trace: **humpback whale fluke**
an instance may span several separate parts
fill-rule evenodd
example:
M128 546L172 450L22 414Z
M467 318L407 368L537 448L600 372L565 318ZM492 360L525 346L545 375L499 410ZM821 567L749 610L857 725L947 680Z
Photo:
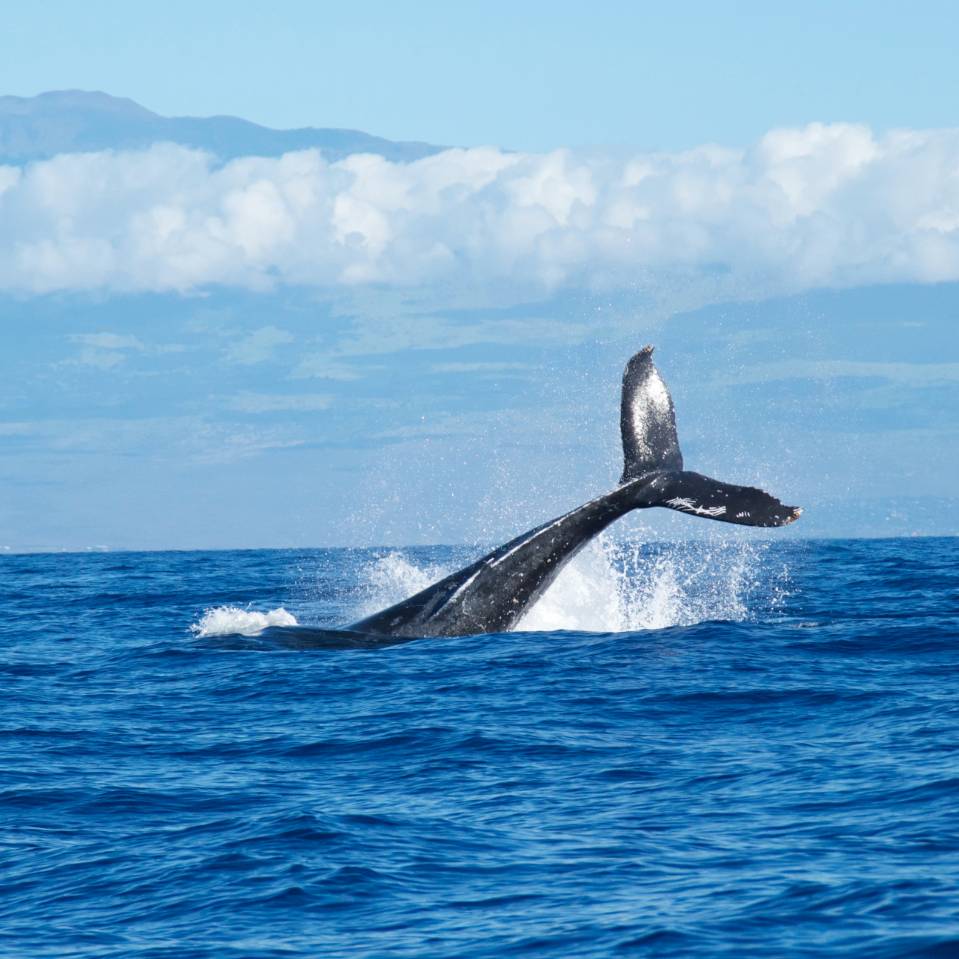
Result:
M651 360L654 347L647 345L628 361L623 378L621 412L621 431L625 466L619 483L639 478L655 470L681 471L683 467L683 458L679 448L672 399L658 371Z
M760 489L729 484L683 469L672 398L652 360L653 346L646 346L629 360L623 376L621 415L624 467L618 488L522 535L404 601L347 627L356 632L401 637L476 634L509 630L550 585L563 567L592 539L614 521L632 510L657 506L724 522L761 527L781 527L797 520L802 509L786 505Z

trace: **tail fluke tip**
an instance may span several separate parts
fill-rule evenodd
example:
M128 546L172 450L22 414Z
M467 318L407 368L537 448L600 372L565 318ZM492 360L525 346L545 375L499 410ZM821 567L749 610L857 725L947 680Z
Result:
M634 354L630 358L627 364L627 370L632 369L635 365L651 359L654 349L654 345L647 344Z

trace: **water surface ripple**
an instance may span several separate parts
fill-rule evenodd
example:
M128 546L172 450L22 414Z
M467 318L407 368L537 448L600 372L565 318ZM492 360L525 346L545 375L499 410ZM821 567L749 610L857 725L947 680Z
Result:
M751 598L741 619L614 633L554 631L421 641L381 650L292 650L253 636L195 636L188 629L211 606L285 607L303 622L342 621L358 603L356 585L372 554L350 550L9 556L0 558L0 810L0 951L9 956L195 957L808 956L952 956L959 952L959 539L793 542L771 545L756 562L788 571L788 588L771 603ZM452 562L450 550L413 552L420 564Z

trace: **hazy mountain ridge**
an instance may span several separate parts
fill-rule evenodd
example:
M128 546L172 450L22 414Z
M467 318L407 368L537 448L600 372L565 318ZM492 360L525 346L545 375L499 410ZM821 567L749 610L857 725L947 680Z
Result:
M171 142L212 152L223 161L240 156L278 156L290 151L317 148L333 161L355 153L373 153L395 162L409 162L438 152L444 148L420 142L391 141L356 130L308 127L288 130L271 129L240 118L229 116L199 117L164 117L127 98L114 97L101 92L71 90L46 92L33 97L0 96L0 164L20 165L64 153L143 148L157 142Z

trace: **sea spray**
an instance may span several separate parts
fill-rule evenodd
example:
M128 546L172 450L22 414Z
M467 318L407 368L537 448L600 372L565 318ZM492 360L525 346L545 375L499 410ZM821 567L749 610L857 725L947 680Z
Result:
M685 543L619 541L602 534L579 553L561 572L554 583L517 623L515 630L543 632L557 630L592 632L623 632L692 625L708 621L742 621L777 610L787 593L788 569L776 569L767 560L768 542L753 543L738 538L689 541ZM345 625L406 599L462 566L465 558L458 554L444 562L414 556L402 550L393 550L376 556L357 569L351 602L346 601L343 620L328 625ZM227 635L255 636L268 627L298 625L298 618L281 606L266 612L226 605L209 608L189 629L200 638Z
M782 573L774 575L764 566L766 544L739 540L699 540L688 543L651 543L619 542L604 534L592 542L561 572L553 584L519 621L515 630L526 631L569 630L599 632L620 632L690 625L706 621L744 621L753 610L769 611L781 602L784 589ZM380 556L359 571L356 620L407 598L452 572L455 566L421 562L399 550Z
M770 606L759 598L765 577L762 568L763 547L741 541L642 544L616 541L603 535L584 549L560 574L555 583L518 623L517 629L530 631L567 630L620 632L691 625L706 621L741 621L749 618L751 603Z
M455 567L431 563L419 563L400 550L393 550L378 557L362 569L356 588L358 603L354 619L359 619L395 604L417 593L454 571Z
M297 625L297 618L282 607L265 613L233 606L220 606L205 610L198 621L190 626L191 631L200 638L227 635L255 636L268 627Z

